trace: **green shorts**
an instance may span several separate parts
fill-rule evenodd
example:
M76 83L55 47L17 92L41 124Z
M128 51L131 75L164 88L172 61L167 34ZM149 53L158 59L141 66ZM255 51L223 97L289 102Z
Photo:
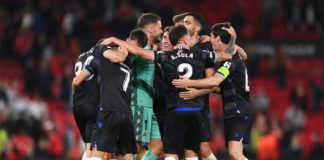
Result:
M153 108L148 107L136 106L131 106L132 111L133 115L133 120L134 124L136 141L139 142L149 143L151 139L161 139L161 136L158 124L157 119L153 111Z

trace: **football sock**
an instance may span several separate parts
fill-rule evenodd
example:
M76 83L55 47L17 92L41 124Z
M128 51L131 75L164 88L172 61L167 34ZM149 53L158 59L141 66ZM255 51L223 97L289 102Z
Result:
M157 160L158 158L158 157L148 150L147 152L146 150L146 152L142 158L142 160Z

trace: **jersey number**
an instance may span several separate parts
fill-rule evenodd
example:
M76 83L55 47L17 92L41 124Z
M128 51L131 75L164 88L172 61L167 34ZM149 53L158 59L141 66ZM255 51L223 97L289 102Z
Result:
M120 70L126 74L123 84L123 91L126 92L130 81L130 72L127 70L123 68L120 68Z
M222 65L228 69L230 69L231 65L231 62L226 62Z
M75 65L75 74L76 76L84 69L86 65L90 64L90 63L94 57L92 56L91 56L87 57L87 58L84 63L83 65L82 62L77 62ZM92 75L86 80L88 80L92 79L94 75Z
M188 79L192 76L193 72L193 69L191 65L187 63L183 63L179 65L177 69L178 73L186 72L183 74L185 75L181 75L185 78L189 78Z

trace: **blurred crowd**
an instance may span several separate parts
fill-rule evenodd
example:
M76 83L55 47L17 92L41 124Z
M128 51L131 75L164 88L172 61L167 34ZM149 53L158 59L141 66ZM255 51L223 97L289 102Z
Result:
M214 0L89 0L0 0L0 71L1 75L0 80L0 159L64 159L78 159L82 152L73 152L73 148L79 150L84 146L78 145L81 139L71 116L71 96L70 84L74 74L74 62L78 55L92 46L101 38L114 35L123 38L127 37L130 30L135 27L137 17L143 12L152 12L161 15L163 26L172 25L172 16L178 13L189 11L201 12L207 18L206 31L211 24L224 20L230 21L236 29L242 44L250 39L267 39L279 26L283 26L286 31L292 34L305 33L315 33L313 40L323 40L324 8L324 3L320 0L254 0L259 6L251 11L249 2L242 0L232 0L226 1ZM323 116L324 76L323 72L319 73L321 78L316 81L300 81L290 88L288 83L290 60L279 51L274 57L268 58L271 64L271 70L268 75L264 75L255 62L260 60L253 55L253 51L248 51L249 58L247 63L251 74L252 91L254 79L258 79L260 75L272 79L278 92L289 92L285 98L289 103L285 106L282 116L273 113L273 98L267 88L260 88L252 93L253 103L257 111L253 127L251 144L246 151L251 159L320 159L324 157L323 138L324 130L311 130L306 135L310 149L301 143L305 128L309 125L307 119L308 115ZM220 97L212 96L217 103L213 105L214 109L214 136L211 145L218 158L227 157L226 153L222 129L222 119L220 111ZM61 130L54 114L55 107L63 109L57 114L65 114L70 117ZM61 101L60 106L50 106L48 101ZM210 8L202 11L202 7Z

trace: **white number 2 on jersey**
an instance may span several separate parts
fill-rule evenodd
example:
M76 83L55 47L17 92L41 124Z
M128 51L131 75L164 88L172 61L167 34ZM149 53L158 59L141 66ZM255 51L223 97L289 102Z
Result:
M83 65L82 62L77 62L75 65L75 74L76 76L84 69L86 65L90 64L90 63L93 59L94 57L92 56L91 56L87 57L87 58L84 63ZM92 79L94 75L92 75L86 80L88 80Z
M192 75L193 74L193 70L192 66L188 63L183 63L179 65L177 69L178 73L180 73L186 71L184 75L181 75L184 77L189 79Z

